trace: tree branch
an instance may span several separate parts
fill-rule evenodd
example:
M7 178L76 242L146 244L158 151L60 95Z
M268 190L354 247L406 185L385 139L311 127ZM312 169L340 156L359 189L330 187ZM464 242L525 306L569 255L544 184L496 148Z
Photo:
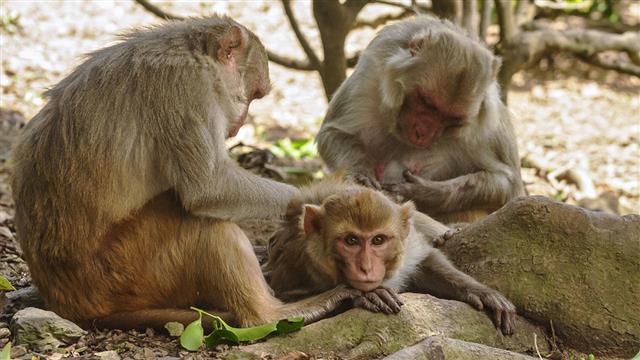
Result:
M290 5L290 0L282 0L283 8L288 19L292 29L305 53L307 56L310 64L314 70L319 70L322 66L321 62L310 45L305 37L302 33L300 29L297 21L294 15Z
M384 14L374 19L368 21L362 20L356 20L352 28L353 29L368 27L375 29L380 26L385 24L390 21L403 19L416 13L412 10L404 10L400 13L392 14Z
M463 6L462 11L462 26L469 34L478 35L478 21L477 4L477 0L466 0L462 2Z
M514 38L517 34L517 30L511 0L495 0L496 9L497 13L500 30L500 44L509 44Z
M544 55L554 51L561 51L570 53L586 61L602 67L613 69L629 74L637 76L637 70L638 66L620 61L605 61L596 57L597 54L607 51L615 51L640 54L640 32L628 32L621 34L614 34L588 29L573 29L561 31L539 26L540 22L535 22L533 30L522 32L508 44L499 49L504 61L498 79L503 91L502 95L505 102L512 75L521 69L536 64Z
M269 60L279 65L296 70L305 71L313 71L317 70L310 62L303 60L289 58L285 56L279 55L268 50L267 51Z
M486 42L487 30L491 23L492 7L492 0L482 0L481 7L481 15L478 35L483 42Z
M182 20L185 18L180 16L169 13L164 11L158 7L152 4L146 0L135 0L136 2L142 6L148 11L156 16L166 20Z
M638 77L640 77L640 66L634 65L633 63L619 59L606 59L602 56L598 54L595 54L590 56L584 55L578 55L578 58L587 63L609 70L613 70L622 73Z

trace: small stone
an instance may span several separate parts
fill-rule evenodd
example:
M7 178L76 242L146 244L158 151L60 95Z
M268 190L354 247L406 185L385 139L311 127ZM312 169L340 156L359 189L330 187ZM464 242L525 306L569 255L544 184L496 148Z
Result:
M27 345L33 350L39 352L54 350L60 347L73 344L80 339L80 337L86 335L85 331L71 321L62 318L53 312L31 307L19 311L14 315L11 326L15 337L15 344L20 345Z
M12 347L10 357L13 358L17 358L27 354L27 349L23 346L18 345Z
M93 355L102 360L119 360L121 359L117 352L112 350L108 350L110 351L106 351L94 353L95 354Z
M0 338L7 338L11 335L11 331L7 328L0 328Z

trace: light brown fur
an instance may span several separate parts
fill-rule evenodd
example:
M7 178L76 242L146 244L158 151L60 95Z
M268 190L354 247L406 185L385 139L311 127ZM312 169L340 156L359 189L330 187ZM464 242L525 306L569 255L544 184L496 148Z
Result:
M379 278L378 289L366 293L356 300L356 304L374 311L395 312L401 302L393 295L393 291L414 291L427 293L468 302L479 309L485 308L493 312L496 325L506 334L512 333L515 319L515 307L498 292L480 283L457 269L449 262L444 254L431 246L433 239L448 228L414 209L412 204L396 205L381 193L365 187L332 179L302 189L302 195L291 200L285 221L268 243L268 261L263 267L269 274L269 283L279 298L294 299L319 293L341 284L353 285L348 275L352 259L336 251L344 233L379 233L387 235L388 242L384 276ZM306 211L311 207L314 211L313 219L317 222L317 231L311 233L305 229Z
M418 209L445 223L472 221L500 207L513 197L524 194L516 142L508 111L499 98L499 91L495 77L501 62L482 44L451 23L426 16L419 16L384 27L362 54L354 72L341 86L333 96L317 139L320 155L332 170L344 170L353 179L365 185L385 189L414 201ZM420 102L429 98L425 105Z
M113 327L160 326L169 320L187 322L195 317L187 308L192 305L229 311L240 325L257 324L292 315L303 315L311 322L335 307L343 299L355 296L353 291L340 288L297 304L284 305L270 294L249 241L234 221L249 217L277 217L283 214L290 198L298 192L295 188L250 174L228 157L224 144L225 137L233 136L243 122L251 101L265 95L270 90L266 50L255 35L228 17L213 17L174 22L125 35L122 42L94 52L66 78L46 93L50 101L26 126L13 151L12 189L16 202L16 224L21 245L32 276L49 308L71 320Z

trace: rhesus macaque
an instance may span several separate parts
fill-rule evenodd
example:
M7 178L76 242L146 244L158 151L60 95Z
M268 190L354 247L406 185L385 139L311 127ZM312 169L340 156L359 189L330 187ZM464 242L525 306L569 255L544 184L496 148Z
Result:
M356 304L369 310L394 313L399 311L401 302L395 295L395 291L412 291L426 293L467 302L478 309L492 310L494 323L505 334L513 333L515 318L515 307L499 292L484 285L454 267L442 252L432 247L429 240L445 232L448 228L427 216L415 210L412 201L398 205L379 192L362 186L330 180L303 190L301 197L293 198L282 226L273 236L268 244L268 259L264 267L269 274L269 282L278 297L285 299L294 299L322 292L339 284L347 284L366 293L355 300Z
M452 23L427 16L421 16L385 27L363 52L353 73L334 94L317 139L320 155L332 170L344 169L353 180L368 186L386 189L404 198L413 200L418 209L443 222L470 221L497 209L513 197L524 194L516 141L508 111L500 99L496 76L501 62L480 42L466 35Z
M341 287L296 304L283 304L271 295L249 241L234 221L248 217L274 217L283 215L290 198L298 192L296 188L252 175L238 166L228 157L223 140L235 135L244 122L251 101L263 97L270 88L266 50L254 34L228 17L212 17L171 23L126 35L122 42L94 52L68 76L46 93L50 101L27 125L13 152L14 170L12 186L16 204L16 222L20 243L34 280L48 307L62 316L81 323L123 328L158 327L169 321L189 322L195 318L191 305L230 312L238 325L252 325L299 314L310 322L334 308L341 300L358 296L361 292Z

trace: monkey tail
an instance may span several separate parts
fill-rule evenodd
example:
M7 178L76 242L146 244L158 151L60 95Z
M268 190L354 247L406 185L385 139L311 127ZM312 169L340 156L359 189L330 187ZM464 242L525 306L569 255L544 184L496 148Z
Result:
M199 318L199 314L196 311L184 309L147 309L143 310L115 313L110 315L88 321L82 324L85 328L89 327L99 329L103 328L129 330L129 329L144 330L147 328L162 329L167 322L177 322L181 323L185 326ZM226 323L233 323L235 319L232 314L224 312L220 312L205 310L209 313L221 317ZM203 322L203 327L208 331L207 327L207 322Z

